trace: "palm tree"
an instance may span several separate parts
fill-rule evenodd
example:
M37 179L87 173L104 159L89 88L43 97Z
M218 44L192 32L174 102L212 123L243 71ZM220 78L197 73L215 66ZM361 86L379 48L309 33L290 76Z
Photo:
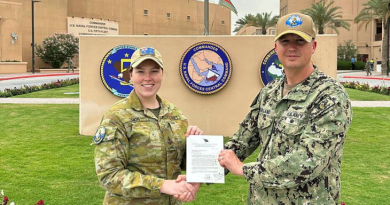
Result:
M252 26L259 27L262 29L262 34L265 35L267 34L267 30L268 28L276 25L278 20L279 16L273 16L272 18L272 12L267 13L265 12L264 12L260 14L259 13L252 19L248 22L248 25Z
M256 17L252 14L246 14L244 17L237 20L235 26L236 26L233 32L237 32L244 26L250 22L248 21L254 21L252 20Z
M388 18L390 14L389 10L388 9L388 5L390 2L390 0L371 0L362 6L365 6L355 18L353 22L358 23L362 22L366 23L366 29L368 25L373 20L378 20L382 21L383 24L382 29L383 33L384 33L382 41L382 60L385 61L388 57L387 58L388 42ZM382 75L386 75L388 66L386 62L382 62Z
M328 27L332 29L338 34L339 34L338 28L337 27L339 26L348 30L349 30L350 24L347 22L341 19L342 15L342 12L338 10L342 8L337 6L332 6L334 2L334 1L329 2L329 4L326 4L326 1L322 1L315 4L312 4L312 7L307 9L301 10L301 13L308 15L312 18L315 25L319 34L324 34L324 30L327 26Z

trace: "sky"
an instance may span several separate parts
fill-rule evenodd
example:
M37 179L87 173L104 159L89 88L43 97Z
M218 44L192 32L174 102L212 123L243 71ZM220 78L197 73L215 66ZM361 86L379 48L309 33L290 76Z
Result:
M233 4L238 12L238 15L234 14L236 13L231 12L231 26L232 32L235 28L234 24L239 18L243 18L246 14L252 13L250 14L255 14L265 12L272 12L273 15L279 15L280 0L230 0ZM210 3L213 3L218 4L219 0L209 0Z

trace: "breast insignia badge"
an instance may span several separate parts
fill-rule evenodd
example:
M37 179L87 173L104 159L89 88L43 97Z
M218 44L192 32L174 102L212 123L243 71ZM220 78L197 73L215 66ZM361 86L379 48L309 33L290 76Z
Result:
M100 76L103 83L106 88L113 94L120 97L127 97L133 89L132 83L130 80L130 73L131 57L134 51L138 49L137 47L130 45L121 45L115 47L108 52L104 57L101 63L100 70Z
M217 44L212 42L204 41L195 44L188 48L182 56L179 67L180 67L180 74L183 81L188 88L197 93L202 94L212 94L217 92L224 88L230 79L232 74L232 63L230 57L224 48Z

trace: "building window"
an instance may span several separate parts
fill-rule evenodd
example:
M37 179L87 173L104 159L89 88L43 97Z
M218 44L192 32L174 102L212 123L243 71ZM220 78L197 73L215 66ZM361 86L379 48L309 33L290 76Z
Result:
M187 21L190 21L191 19L191 17L189 16L187 16Z
M145 8L143 14L144 12L144 16L147 16L148 14L148 10L146 9Z
M341 27L341 22L335 22L335 27Z
M169 18L171 17L171 14L170 13L166 13L166 17Z
M256 35L262 35L262 29L256 29Z
M221 22L222 25L225 25L225 21L223 19Z
M276 35L276 30L274 29L270 29L270 35Z

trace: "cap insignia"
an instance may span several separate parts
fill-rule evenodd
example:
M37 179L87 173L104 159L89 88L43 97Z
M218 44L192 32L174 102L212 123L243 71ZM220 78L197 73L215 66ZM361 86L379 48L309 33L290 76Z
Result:
M303 21L302 23L302 18L298 15L294 14L290 16L286 21L286 25L293 28L293 27L297 27L301 25L302 25Z

